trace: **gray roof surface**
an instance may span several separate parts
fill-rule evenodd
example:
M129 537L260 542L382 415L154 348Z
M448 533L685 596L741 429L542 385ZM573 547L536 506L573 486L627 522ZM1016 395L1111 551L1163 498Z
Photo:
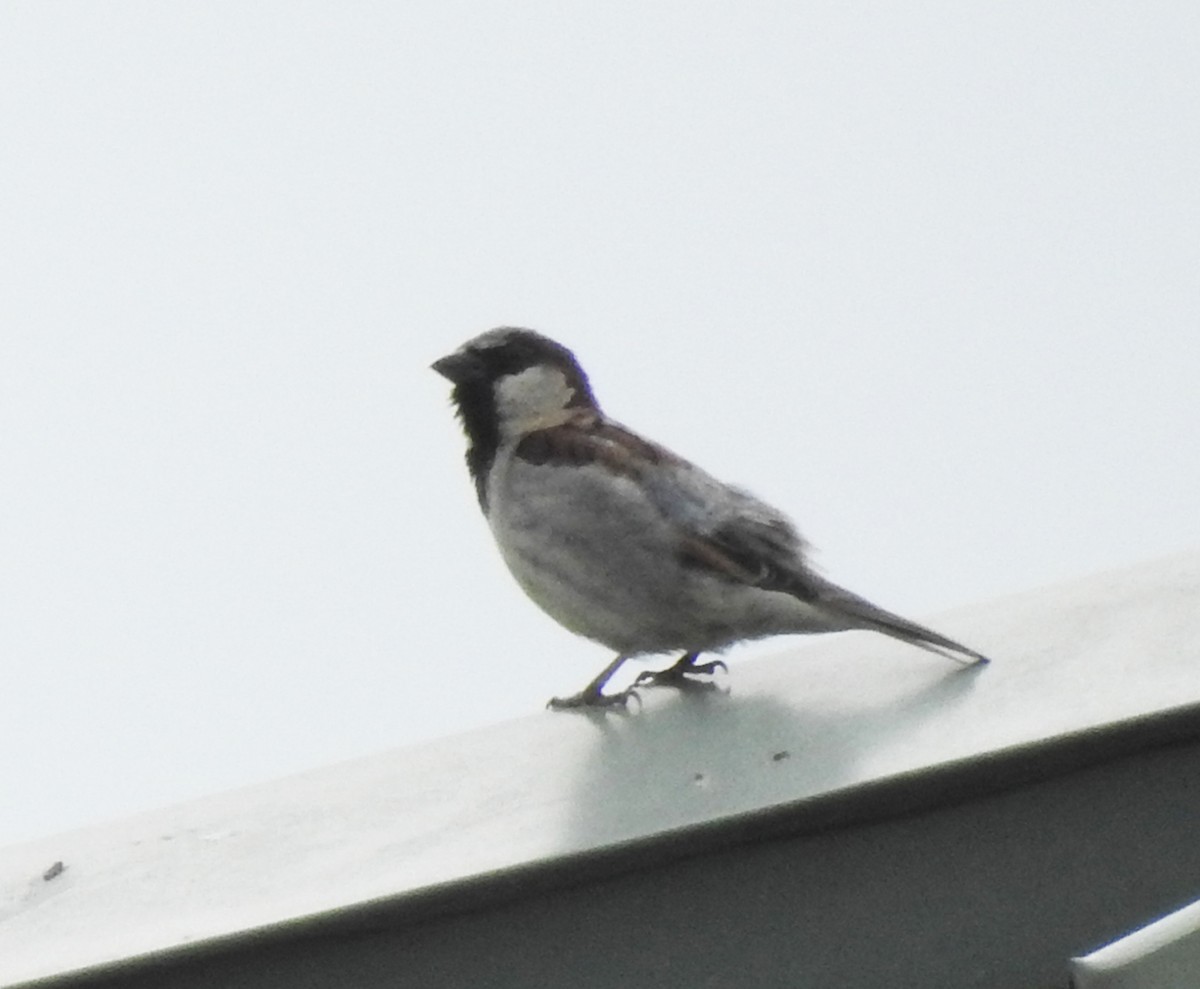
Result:
M965 796L1180 735L1200 735L1200 552L977 605L929 620L934 627L995 657L990 667L962 669L939 657L866 633L787 641L781 655L733 665L724 689L683 695L667 690L646 691L643 708L604 716L545 712L437 741L0 850L0 987L171 951L292 923L344 918L371 904L440 910L500 884L510 891L545 870L630 867L621 850L646 855L702 849L706 841L748 840L759 830L819 828Z

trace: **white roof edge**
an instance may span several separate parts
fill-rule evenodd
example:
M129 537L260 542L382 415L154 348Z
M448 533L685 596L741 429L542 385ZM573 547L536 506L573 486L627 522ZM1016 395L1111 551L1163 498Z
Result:
M733 665L729 692L691 695L654 691L643 710L600 718L547 712L431 743L0 850L0 987L197 950L311 926L355 924L377 913L419 915L540 883L563 871L622 869L669 838L676 855L767 833L823 828L908 810L1038 778L1144 746L1200 735L1200 686L1193 675L1200 652L1200 553L1193 553L953 612L935 625L996 656L991 667L961 671L939 658L876 637L851 635L814 640L773 658Z
M1171 989L1200 982L1200 899L1086 956L1071 960L1071 973L1075 989Z

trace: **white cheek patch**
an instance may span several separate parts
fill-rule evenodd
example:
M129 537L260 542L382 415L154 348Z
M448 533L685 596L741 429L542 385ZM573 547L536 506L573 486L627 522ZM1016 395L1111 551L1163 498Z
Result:
M494 395L503 435L513 435L536 428L542 428L562 421L564 411L574 396L574 390L569 387L561 371L542 364L496 380Z

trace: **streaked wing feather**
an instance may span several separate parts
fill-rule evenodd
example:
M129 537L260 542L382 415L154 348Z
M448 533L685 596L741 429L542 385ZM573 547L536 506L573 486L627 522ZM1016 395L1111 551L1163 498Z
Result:
M870 628L963 662L962 656L986 663L986 657L946 637L877 606L816 574L806 560L807 544L784 515L748 493L724 484L689 462L604 417L595 410L578 410L565 421L528 434L518 445L514 455L530 463L583 466L595 463L636 482L639 490L676 530L680 560L731 582L790 594L839 618L843 628Z
M807 545L784 515L748 493L724 484L686 460L592 411L580 411L564 422L529 434L518 445L515 455L532 464L583 465L595 463L637 481L643 493L678 531L680 559L733 582L790 593L804 600L814 600L819 587L803 556Z

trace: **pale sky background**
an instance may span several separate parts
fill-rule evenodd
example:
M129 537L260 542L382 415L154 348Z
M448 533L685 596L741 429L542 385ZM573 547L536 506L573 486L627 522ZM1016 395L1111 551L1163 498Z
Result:
M503 322L534 326L575 348L610 413L792 513L831 577L912 618L1200 546L1200 6L1193 3L628 3L513 2L33 3L0 5L0 657L0 844L17 841L526 714L590 679L610 656L561 630L523 599L494 552L462 463L463 443L432 361L476 333ZM794 644L778 640L732 652L736 660ZM1004 642L970 642L1003 662Z

